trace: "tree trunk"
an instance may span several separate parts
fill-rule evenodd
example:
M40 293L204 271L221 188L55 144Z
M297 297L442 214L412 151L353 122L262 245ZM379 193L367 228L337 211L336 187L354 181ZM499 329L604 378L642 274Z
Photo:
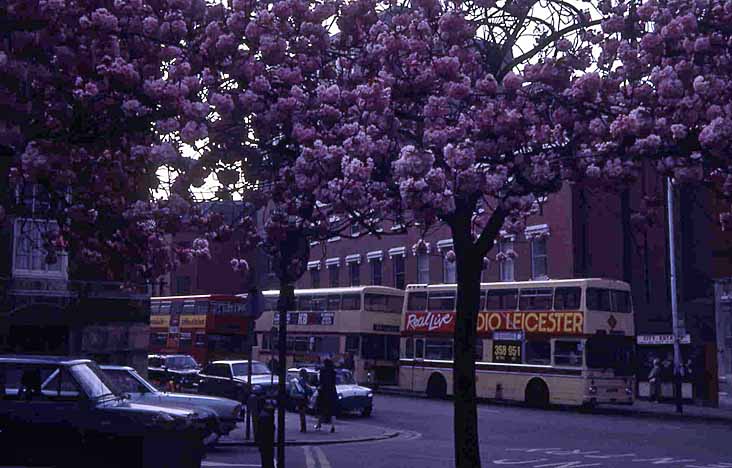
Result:
M456 468L473 468L481 466L479 445L475 373L475 355L477 316L480 300L480 281L482 262L482 256L478 255L471 242L454 233L453 237L456 256L457 286L456 320L454 338L453 388L454 400L454 435Z
M287 324L287 311L289 307L294 301L294 288L293 284L284 280L280 280L280 287L278 304L279 320L278 343L278 397L277 442L277 464L278 468L285 468L285 436L286 394L287 357L286 350Z

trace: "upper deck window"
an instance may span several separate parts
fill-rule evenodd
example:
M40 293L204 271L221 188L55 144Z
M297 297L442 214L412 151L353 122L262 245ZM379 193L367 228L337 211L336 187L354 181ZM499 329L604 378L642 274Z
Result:
M599 288L587 288L586 297L586 304L588 310L604 311L608 312L612 312L611 296L611 292L609 289Z
M388 295L372 293L367 293L365 296L365 310L372 312L401 313L401 306L402 302L400 297Z
M520 292L519 310L551 310L553 299L553 288L533 288L531 289L522 289Z
M555 289L554 302L554 310L576 310L580 309L581 287L559 287Z
M489 311L512 310L516 310L518 297L518 289L499 289L497 290L488 290L486 296L486 301L485 310Z
M408 292L407 310L412 311L425 311L427 307L427 292Z
M359 310L361 307L360 298L360 294L344 294L342 297L342 310Z
M433 311L451 311L455 310L455 305L456 291L430 291L428 298L428 310Z

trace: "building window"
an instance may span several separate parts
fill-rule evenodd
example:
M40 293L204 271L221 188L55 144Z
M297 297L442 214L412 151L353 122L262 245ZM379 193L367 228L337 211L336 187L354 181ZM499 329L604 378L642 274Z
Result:
M429 267L429 255L426 253L419 253L417 256L417 282L423 284L427 284L430 282Z
M58 225L55 221L34 219L16 219L14 224L13 247L13 275L26 276L36 276L62 278L67 278L68 256L64 253L57 253L56 258L51 258L48 251L44 247L47 233L58 229Z
M175 280L176 282L176 294L187 294L191 292L191 276L176 276Z
M499 262L499 273L501 281L514 281L515 276L513 255L514 251L514 243L513 238L504 238L499 241L499 247L502 258Z
M360 266L358 262L349 262L349 272L350 286L360 286Z
M403 255L396 255L392 257L394 273L394 287L400 289L405 289L405 259Z
M442 250L443 262L443 283L450 284L456 283L456 263L448 261L446 253L452 249L447 248Z
M546 238L536 238L531 240L531 257L532 279L547 279L547 253Z
M329 275L329 283L330 287L338 287L339 285L339 268L337 264L333 265L329 265L328 267Z
M320 273L319 269L311 269L310 272L311 282L312 288L320 288Z
M374 285L382 285L382 262L381 258L375 258L370 261L371 265L371 283Z

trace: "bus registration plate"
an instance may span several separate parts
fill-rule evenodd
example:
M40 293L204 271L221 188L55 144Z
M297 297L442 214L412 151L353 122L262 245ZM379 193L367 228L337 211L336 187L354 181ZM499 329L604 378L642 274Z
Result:
M493 362L506 363L522 363L522 346L520 341L499 341L497 340L493 342Z

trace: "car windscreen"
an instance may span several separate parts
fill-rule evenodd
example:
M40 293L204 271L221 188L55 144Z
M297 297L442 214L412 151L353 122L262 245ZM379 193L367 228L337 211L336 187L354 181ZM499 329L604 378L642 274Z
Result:
M124 393L151 393L155 392L154 388L150 388L150 386L144 384L138 380L131 373L126 370L105 370L104 372L115 385Z
M252 362L252 375L266 375L270 374L268 367L264 364L259 362ZM234 376L248 376L248 363L244 363L237 363L232 365L233 371Z
M166 359L166 365L169 369L184 370L194 369L198 368L198 363L190 356L172 356L167 358Z
M90 363L88 364L80 364L69 367L71 373L89 398L94 399L110 395L119 396L123 393L106 374L95 364Z
M355 385L356 383L352 373L348 371L336 371L336 385Z

